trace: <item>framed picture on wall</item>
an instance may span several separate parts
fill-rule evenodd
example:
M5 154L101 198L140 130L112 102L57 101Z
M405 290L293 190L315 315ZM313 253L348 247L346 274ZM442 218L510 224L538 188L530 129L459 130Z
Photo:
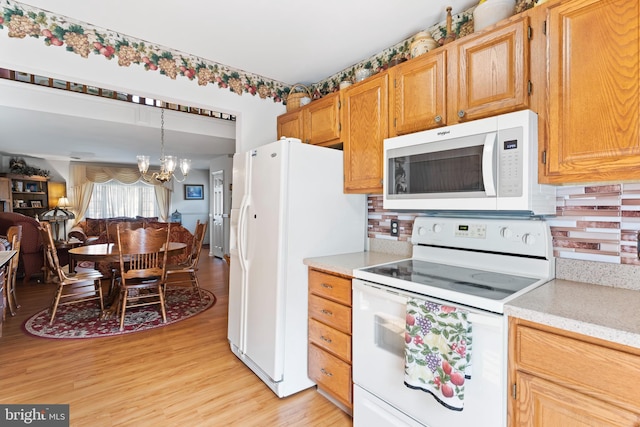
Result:
M185 200L200 200L204 199L204 185L200 185L184 184L184 196Z

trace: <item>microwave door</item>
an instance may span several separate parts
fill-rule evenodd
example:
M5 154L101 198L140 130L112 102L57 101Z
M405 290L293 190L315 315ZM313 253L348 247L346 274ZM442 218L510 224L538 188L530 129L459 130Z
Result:
M482 162L482 172L486 197L494 197L497 195L496 190L496 178L497 174L496 167L496 152L495 152L497 133L495 132L486 133L484 144Z

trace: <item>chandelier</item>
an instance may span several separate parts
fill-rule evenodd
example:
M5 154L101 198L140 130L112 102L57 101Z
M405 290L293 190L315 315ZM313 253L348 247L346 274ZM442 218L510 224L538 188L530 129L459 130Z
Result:
M160 172L154 172L150 175L147 174L150 164L150 157L145 155L137 155L137 161L139 170L142 177L146 182L156 181L162 183L168 182L173 178L179 182L183 182L186 178L189 172L191 165L191 159L179 159L175 156L165 156L164 131L164 107L161 110L161 145L160 168ZM178 179L174 172L179 163L182 174L182 179Z

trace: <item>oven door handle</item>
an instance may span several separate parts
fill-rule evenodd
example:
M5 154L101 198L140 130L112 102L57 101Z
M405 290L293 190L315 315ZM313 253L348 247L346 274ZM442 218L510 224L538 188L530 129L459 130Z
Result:
M495 314L491 315L482 314L474 312L469 312L467 315L467 320L472 324L487 326L495 328L502 328L504 323L504 316Z
M383 298L401 304L406 305L407 301L407 297L397 292L392 291L385 289L378 288L374 286L365 284L357 280L354 280L352 285L354 290L356 289L364 293L369 294L375 297L379 298Z
M381 288L362 282L357 279L353 280L353 289L375 297L390 300L396 303L406 305L409 296L402 293ZM468 311L467 318L470 323L479 325L488 326L494 328L503 328L505 319L504 315L484 313L473 311ZM428 296L424 296L423 299L426 300L436 301ZM440 303L446 303L442 301L438 301Z

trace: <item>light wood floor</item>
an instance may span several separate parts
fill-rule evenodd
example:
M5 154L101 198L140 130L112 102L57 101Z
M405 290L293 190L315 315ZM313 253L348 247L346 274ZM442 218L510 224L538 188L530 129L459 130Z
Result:
M220 259L205 256L203 251L200 274L201 286L215 293L218 299L214 307L195 317L163 328L121 336L81 340L51 340L28 336L21 329L22 323L32 314L49 305L54 286L34 282L24 285L20 283L17 291L21 307L15 317L7 316L0 341L0 402L20 404L70 404L71 426L185 426L352 426L351 418L328 401L313 388L281 400L231 353L226 337L228 296L227 265Z

